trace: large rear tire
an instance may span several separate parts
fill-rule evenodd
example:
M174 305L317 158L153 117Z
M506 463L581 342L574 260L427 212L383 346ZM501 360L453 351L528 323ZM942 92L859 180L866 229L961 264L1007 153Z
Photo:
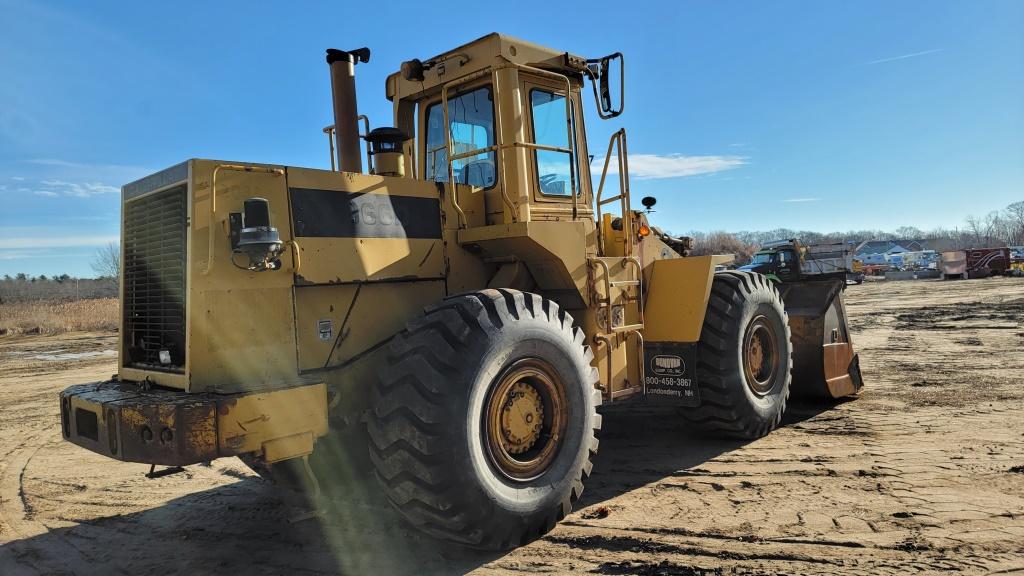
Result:
M571 510L571 503L579 497L597 447L596 431L600 428L598 376L581 330L573 325L573 319L553 302L536 295L512 290L487 290L449 297L410 323L389 343L388 364L381 372L368 424L370 455L383 491L399 513L415 526L430 534L478 548L503 549L526 543L548 531Z
M781 295L772 282L760 274L738 271L715 273L698 349L697 376L701 402L697 407L682 409L683 418L699 429L741 439L755 439L765 435L780 424L790 393L792 360L791 334Z

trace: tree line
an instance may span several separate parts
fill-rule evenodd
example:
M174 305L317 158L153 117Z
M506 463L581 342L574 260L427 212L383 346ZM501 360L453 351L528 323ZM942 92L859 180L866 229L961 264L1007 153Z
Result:
M120 248L119 243L111 242L97 250L90 265L98 278L75 278L66 274L50 277L46 275L31 276L24 273L19 273L13 276L6 273L0 281L0 304L40 300L71 300L101 298L119 298Z
M101 298L118 298L119 289L116 278L75 278L66 274L50 277L45 275L33 276L20 273L13 276L5 274L0 280L0 304L42 300L71 300Z
M795 238L806 244L813 244L852 241L857 242L878 240L885 241L935 239L946 239L952 242L954 249L963 249L987 247L1018 246L1024 245L1024 200L1010 204L1003 210L993 211L981 217L970 215L965 218L964 226L950 229L942 227L925 230L909 226L903 226L891 231L865 229L823 233L811 231L782 228L764 231L744 231L734 232L716 231L708 232L694 231L686 234L694 239L693 255L733 253L737 255L737 264L747 263L761 245L771 241Z

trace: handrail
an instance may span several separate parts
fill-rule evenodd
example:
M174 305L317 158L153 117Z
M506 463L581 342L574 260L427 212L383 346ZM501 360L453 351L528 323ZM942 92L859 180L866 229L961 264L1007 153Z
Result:
M220 170L224 170L270 174L280 176L286 175L284 169L258 166L227 164L219 164L213 170L211 181L209 222L207 236L208 234L208 256L205 267L201 273L204 275L208 274L213 264L215 252L214 246L215 242L215 237L213 233L214 222L214 218L216 211L216 196L217 176Z
M607 365L606 371L607 383L606 387L601 385L600 378L597 386L600 391L607 393L607 399L612 399L614 392L612 389L613 382L612 377L613 366L611 341L610 334L605 334L597 333L592 336L595 343L603 345L606 351ZM644 356L644 346L645 344L643 336L639 329L625 331L625 339L632 335L638 339L638 361L637 366L640 379L640 386L630 386L627 390L639 387L646 396L646 386Z
M286 242L286 244L290 245L293 257L293 273L298 274L300 270L301 266L301 248L296 240L293 239Z
M366 144L367 172L371 174L375 172L374 160L371 152L369 143ZM370 134L370 126L368 117L365 115L357 115L357 121L362 120L364 127L364 134L360 135L364 140Z
M335 145L334 140L334 124L326 127L321 131L328 137L329 143L329 148L331 171L336 171Z
M568 149L554 146L524 142L511 142L498 145L498 144L476 149L470 151L452 155L452 161L474 156L493 151L503 150L509 148L515 148L520 147L530 149L535 149L545 151L551 151L567 153L572 152ZM443 148L439 147L427 151L428 152L440 150Z
M603 392L607 392L609 400L612 392L612 372L613 368L611 339L607 335L599 333L595 333L593 336L595 343L600 343L604 345L606 351L607 363L606 375L607 381L607 386L602 389L599 376L598 388Z
M329 139L329 144L331 167L331 171L336 171L335 145L334 140L335 125L333 124L323 128L322 131ZM369 118L365 115L357 115L357 121L362 120L364 127L364 133L359 135L361 138L365 138L370 132ZM373 172L373 162L372 155L367 145L366 155L367 159L367 168L369 172Z
M606 324L607 333L623 332L642 329L644 325L643 308L639 303L643 293L642 286L643 270L639 259L632 257L625 257L622 261L623 266L630 265L636 268L636 280L612 281L610 268L607 262L599 258L594 260L603 270L604 274L603 279L605 299L601 301L599 295L599 303L605 308ZM634 301L638 303L639 322L635 324L624 325L617 328L613 326L612 318L612 286L637 286L636 298L630 297L626 291L622 291L627 302Z
M631 204L630 199L628 168L628 154L625 129L623 128L614 133L610 138L598 190L595 198L598 244L601 255L607 254L606 239L603 232L601 206L619 200L621 205L621 216L625 238L624 254L628 257L632 254L632 219L629 213ZM602 199L604 185L606 180L611 154L614 147L617 157L620 192L618 195L606 199Z
M646 396L645 362L644 351L645 342L642 334L638 329L627 333L626 338L631 334L635 336L638 340L638 372L643 392Z

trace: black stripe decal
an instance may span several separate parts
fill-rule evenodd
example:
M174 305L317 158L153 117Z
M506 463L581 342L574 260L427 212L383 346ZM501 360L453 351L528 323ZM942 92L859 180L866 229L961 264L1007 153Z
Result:
M290 188L294 236L299 237L423 238L441 238L440 206L438 198L429 198L383 194L372 194L301 188Z

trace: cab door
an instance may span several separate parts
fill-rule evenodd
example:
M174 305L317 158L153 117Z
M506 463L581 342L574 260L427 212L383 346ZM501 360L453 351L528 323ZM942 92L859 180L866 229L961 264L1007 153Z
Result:
M783 281L790 280L798 278L800 274L799 266L795 251L791 249L784 249L776 253L777 263L776 275Z
M528 77L522 85L528 142L536 146L529 150L528 179L531 189L531 219L572 219L575 194L577 215L590 212L590 182L589 165L580 159L588 158L584 133L581 124L582 115L577 91L570 92L567 106L565 84L544 78Z

